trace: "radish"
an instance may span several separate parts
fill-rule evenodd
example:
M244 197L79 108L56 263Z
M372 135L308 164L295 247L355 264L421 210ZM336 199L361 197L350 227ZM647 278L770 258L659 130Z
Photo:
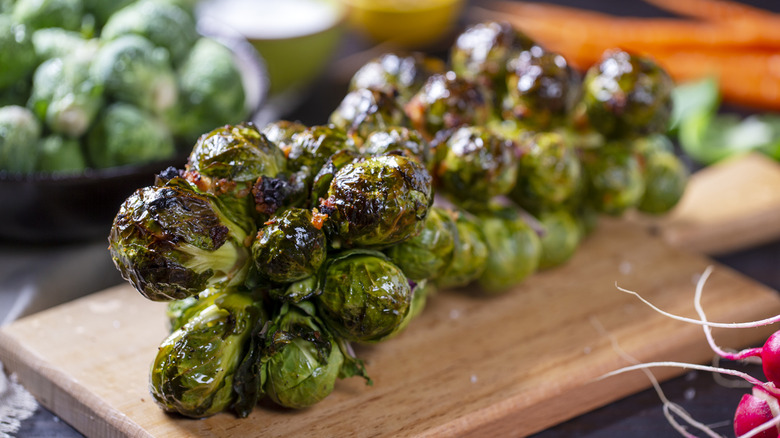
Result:
M621 291L634 295L654 310L673 319L701 325L710 346L716 354L727 360L742 360L755 357L760 358L764 374L768 381L764 382L745 373L724 368L675 362L657 362L633 365L605 374L603 378L629 371L641 369L646 372L649 367L671 366L708 371L740 377L753 386L751 394L745 394L736 408L734 419L734 432L738 438L778 438L780 434L780 371L780 330L772 334L760 348L750 348L734 353L726 352L715 343L711 331L711 327L726 327L733 328L756 327L770 324L780 321L780 315L758 321L743 323L716 323L708 321L701 305L701 298L703 287L712 270L711 266L705 270L697 284L694 305L700 319L686 318L663 311L642 297L638 293L618 287ZM659 392L664 403L664 411L673 427L684 436L694 438L667 413L670 409L691 425L713 437L721 436L689 417L684 410L670 402ZM652 377L656 391L660 390Z

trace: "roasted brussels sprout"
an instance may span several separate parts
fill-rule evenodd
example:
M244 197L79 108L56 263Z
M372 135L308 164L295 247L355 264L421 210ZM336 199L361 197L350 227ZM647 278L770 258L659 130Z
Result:
M168 318L171 333L179 329L195 316L208 306L212 305L217 298L235 290L230 288L210 287L199 293L182 299L180 299L168 302L166 308L166 315Z
M109 237L111 255L115 265L125 279L129 282L144 296L155 301L165 301L185 298L199 293L208 287L218 284L229 287L243 284L252 265L250 250L246 238L254 234L254 224L248 219L238 224L227 217L216 198L199 192L182 178L174 177L162 185L139 189L123 203L113 223Z
M506 92L501 103L502 115L505 120L515 120L522 125L534 130L547 130L564 124L579 98L580 80L578 73L569 66L565 58L559 54L547 51L537 45L527 50L519 52L507 61Z
M37 161L37 152L36 145L42 133L42 126L34 114L25 107L12 105L0 107L0 170L18 173L28 173L35 169Z
M557 266L563 264L571 258L578 246L581 239L581 232L580 227L576 219L567 209L560 208L546 210L538 214L537 217L544 229L541 235L541 252L539 264L539 269L545 269Z
M457 231L451 211L437 206L432 206L425 220L425 226L419 234L397 245L391 247L385 251L390 258L404 273L410 280L418 282L427 279L434 280L440 277L451 262L457 238Z
M676 205L683 195L687 184L689 173L687 168L675 154L670 140L663 135L654 135L637 140L634 146L642 158L645 191L637 207L640 211L653 214L661 214L669 211Z
M483 233L488 252L485 269L479 279L479 284L484 291L490 293L501 293L518 284L538 269L541 252L541 243L538 234L514 208L508 207L496 207L480 215Z
M316 299L316 303L326 324L338 335L349 341L360 342L377 342L395 333L408 313L412 299L410 284L402 271L380 252L359 249L345 252L329 260L325 271L321 288L322 292Z
M52 132L74 138L82 136L92 124L103 105L103 85L89 74L92 56L91 52L72 52L61 58L52 58L42 63L35 71L31 93L28 105Z
M89 72L100 83L104 83L106 95L130 103L157 114L163 114L177 103L178 95L176 79L167 50L156 46L146 38L133 34L126 34L107 42L101 46L94 58Z
M468 28L458 36L450 51L450 62L455 73L470 80L481 82L485 86L502 88L507 69L507 62L514 53L530 49L534 44L532 40L523 34L515 31L509 23L491 21L476 24Z
M316 208L319 206L320 200L328 197L328 192L331 182L338 171L345 166L361 157L359 153L351 149L344 149L333 154L320 169L313 179L309 196L311 207Z
M84 3L83 0L16 0L11 13L15 22L24 24L31 29L36 29L52 27L62 28L75 31L80 30L82 24Z
M249 349L254 334L258 333L267 319L261 306L249 295L235 291L218 296L213 303L201 310L180 328L172 333L161 345L152 365L150 375L150 390L155 400L164 410L195 418L206 417L231 408L242 416L246 416L261 394L262 385L255 383L255 376L242 375L241 365ZM240 399L240 405L236 403Z
M446 73L432 75L426 82L423 87L404 107L413 127L429 140L434 138L439 131L451 129L467 125L485 125L492 115L492 104L484 90L475 83L457 75L451 71Z
M645 183L638 157L632 148L628 148L621 142L609 142L596 149L586 149L582 151L581 159L587 186L585 199L596 211L610 215L617 216L638 205L645 191Z
M479 278L485 269L488 256L488 249L482 227L482 223L478 217L464 211L459 210L455 221L457 236L451 261L444 272L436 281L436 285L441 288L460 287L465 286Z
M476 126L466 126L458 129L441 145L437 145L437 163L434 173L437 187L454 202L464 206L483 205L495 196L508 194L516 183L518 166L515 157L515 144L484 127Z
M606 52L599 63L588 70L584 79L583 90L583 100L588 121L592 127L606 136L613 138L632 136L640 136L665 132L668 126L672 108L671 94L674 84L668 73L650 59L618 50Z
M167 49L174 64L178 64L188 53L199 37L192 16L178 6L166 2L155 0L139 0L119 10L110 16L101 31L100 38L105 41L110 41L124 35L133 34L142 36L158 46ZM210 67L218 66L216 60Z
M419 90L430 75L444 72L445 68L444 62L436 58L430 57L418 52L407 55L403 55L392 53L387 53L364 64L351 78L349 86L349 91L360 89L372 89L381 90L390 94L397 94L399 99L403 102L407 101Z
M541 132L525 137L520 142L520 156L518 163L517 181L510 194L510 198L522 207L530 211L535 212L543 208L562 204L579 191L583 181L581 163L576 151L568 142L565 136L552 132Z
M321 220L316 220L311 211L299 208L293 208L271 218L264 227L258 231L257 236L252 245L252 253L255 264L259 273L269 280L279 283L290 283L314 275L325 260L326 254L326 239L322 228Z
M362 364L357 363L354 358L342 352L338 341L315 315L315 307L313 303L304 301L295 305L283 305L278 315L274 317L266 336L265 357L267 376L265 384L265 392L275 403L290 408L301 409L319 402L332 392L336 380L340 377L350 377L357 374L362 374Z
M287 149L283 149L288 161L288 168L293 171L305 170L311 180L332 155L343 150L357 151L356 146L344 131L331 125L319 125L310 127L293 135Z
M221 125L228 124L237 124L249 116L245 102L246 97L241 74L233 58L232 52L224 45L210 38L200 38L184 56L177 72L179 87L179 103L172 108L173 115L166 116L172 119L171 124L175 133L188 141L194 141L201 134Z
M133 105L121 102L116 102L104 108L91 128L87 135L86 142L89 161L93 167L102 168L131 164L152 162L172 158L176 151L173 136L165 125L157 118Z
M84 171L87 165L81 145L77 140L66 138L56 135L52 135L41 139L37 146L38 156L36 167L36 171L56 173L71 173Z
M37 63L32 38L32 30L23 24L17 24L8 15L0 15L0 48L0 67L0 90L18 82L30 74L36 67Z
M399 154L409 158L415 159L421 164L429 170L431 170L434 164L430 145L417 131L404 127L391 127L391 128L375 131L368 136L362 146L361 152L366 155L373 156L391 153L394 154Z
M636 153L622 142L609 142L599 148L582 150L581 159L587 186L585 197L585 202L589 203L596 211L610 215L617 216L638 205L645 191L645 184L641 166Z
M382 247L401 242L418 234L424 226L424 220L433 201L431 182L430 176L422 166L414 160L394 155L386 155L357 160L346 165L337 172L330 185L327 198L322 201L319 211L330 216L325 227L333 246L361 246Z
M280 121L271 122L264 126L261 131L271 142L275 144L287 155L291 147L292 141L295 134L305 131L308 127L300 122L284 120L278 120Z
M337 108L329 117L329 122L347 133L359 143L374 131L399 126L409 126L409 121L402 107L393 94L377 89L356 89L348 93L342 100Z

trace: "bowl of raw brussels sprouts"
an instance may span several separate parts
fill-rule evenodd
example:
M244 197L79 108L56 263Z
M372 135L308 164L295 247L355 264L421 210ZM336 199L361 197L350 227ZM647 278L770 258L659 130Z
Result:
M245 39L210 34L197 25L194 0L125 0L108 2L91 0L20 0L0 3L0 161L0 195L5 209L0 219L0 239L49 242L71 241L102 237L109 226L116 206L137 186L151 180L159 169L183 163L189 150L201 134L222 125L251 119L264 101L267 88L266 69L260 56Z

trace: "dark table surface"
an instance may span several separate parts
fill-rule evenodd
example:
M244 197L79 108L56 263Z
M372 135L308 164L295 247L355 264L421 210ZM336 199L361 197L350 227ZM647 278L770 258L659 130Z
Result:
M658 395L652 390L645 390L534 435L539 438L570 437L655 437L678 436L664 417ZM712 427L717 433L732 437L731 421L736 405L748 389L738 389L722 386L708 373L692 371L680 377L666 381L661 386L667 397L690 412L694 418ZM351 70L349 65L336 62L328 72L314 84L309 93L292 113L286 114L284 118L298 120L308 124L322 124L346 91L346 71ZM776 290L780 289L780 240L755 248L715 257L716 261L731 267L747 276ZM78 437L82 435L41 406L33 416L22 422L17 437ZM556 3L582 6L623 15L665 15L638 0L618 1L592 1L560 0ZM354 58L353 54L369 47L356 35L348 34L336 59ZM70 253L94 253L94 247L105 247L104 242L87 242L83 244L59 247L55 250L65 258ZM122 280L113 273L93 281L93 289L85 292L97 291ZM10 258L19 244L0 243L0 257ZM25 250L26 256L35 259L36 252L45 253L49 250L44 247ZM744 365L740 368L760 377L760 367L753 365ZM756 0L747 3L770 7L769 3ZM98 266L110 264L110 260L102 259L97 262Z

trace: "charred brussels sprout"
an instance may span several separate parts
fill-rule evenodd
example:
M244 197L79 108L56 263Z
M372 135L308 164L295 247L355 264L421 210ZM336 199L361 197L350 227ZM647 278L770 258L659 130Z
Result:
M186 175L189 180L198 186L201 190L211 192L229 201L230 208L238 215L252 215L255 208L252 190L260 177L274 179L284 170L286 165L283 153L260 132L255 125L250 122L236 125L226 125L202 135L195 144L188 158ZM273 213L273 211L263 211L263 213Z
M385 154L399 154L416 160L430 171L433 165L432 151L429 144L417 131L404 127L392 127L387 129L375 131L368 136L362 146L361 152L366 155L373 156Z
M542 132L524 138L520 143L520 153L518 175L516 184L510 194L510 198L526 210L535 211L548 206L556 206L561 204L578 192L583 183L581 163L574 148L570 145L565 137L557 133L549 132Z
M502 87L507 68L506 64L512 54L516 52L530 49L534 44L528 37L515 31L508 22L483 22L470 27L458 36L450 51L450 61L454 72L461 76L472 80L481 81L485 86L496 87Z
M508 207L498 207L481 215L482 229L488 251L485 269L479 279L479 283L483 290L490 293L500 293L520 283L527 277L537 270L541 254L541 243L538 234L516 210Z
M396 126L409 126L409 121L403 109L392 93L377 89L356 89L348 93L342 100L339 105L329 118L329 123L341 129L351 136L355 137L359 142L367 137L371 132Z
M399 244L389 248L386 253L395 264L399 267L410 280L417 281L428 279L433 280L439 278L450 264L456 242L457 232L451 211L433 205L425 220L425 226L419 234Z
M206 417L228 409L233 409L241 416L245 416L260 396L261 385L255 383L255 376L243 375L242 363L249 349L253 334L258 332L266 320L262 307L248 294L233 292L218 296L214 302L201 310L180 328L172 333L161 345L151 368L150 379L150 390L156 402L167 411L195 418Z
M266 335L265 358L267 377L264 388L268 396L277 404L290 408L301 409L319 402L332 392L336 379L362 374L362 365L349 355L342 352L339 342L315 315L315 308L312 302L302 302L294 306L283 305L278 315L274 317Z
M320 212L329 215L326 229L334 246L367 246L380 247L398 243L418 234L424 226L424 220L433 201L430 175L426 171L418 162L400 156L386 155L362 159L348 164L338 171L331 182L327 198L322 201Z
M366 89L376 89L392 94L397 94L402 101L407 101L419 90L430 75L437 73L442 73L445 69L445 65L441 60L427 56L421 53L414 53L407 55L388 53L368 62L359 69L350 80L349 90Z
M379 252L364 250L352 250L344 253L330 261L325 271L322 286L322 292L316 299L316 303L326 324L338 335L349 341L360 342L378 342L395 333L407 315L412 299L411 289L408 280L400 269Z
M176 152L173 137L169 130L160 120L149 113L133 105L122 102L116 102L104 108L87 134L86 144L89 160L93 167L102 168L130 164L144 163L162 160L172 157Z
M37 63L32 38L32 30L25 25L16 23L6 15L0 15L0 46L3 46L0 55L0 89L10 86L18 82L31 73L35 68Z
M474 82L458 76L453 71L442 74L432 75L426 82L422 89L405 105L405 110L411 121L412 126L428 139L433 139L439 131L451 129L467 125L486 125L492 114L491 103L484 90Z
M169 53L174 64L182 61L199 37L193 18L184 10L172 4L155 0L139 0L117 11L109 17L101 31L101 39L109 41L128 34L140 35L160 47L164 47Z
M581 158L587 185L585 201L591 205L596 211L610 215L617 216L638 205L645 191L645 184L641 166L636 153L622 143L610 142L599 148L583 150Z
M178 97L176 79L167 50L156 46L146 38L133 34L127 34L110 41L101 46L92 62L90 73L99 82L105 85L105 93L110 97L130 103L157 114L163 114L176 104Z
M669 75L651 59L621 51L611 51L606 53L599 63L588 70L584 79L583 90L583 100L588 120L591 126L606 136L611 138L633 136L639 136L665 132L668 126L672 107L671 93L674 85Z
M324 261L326 254L326 240L325 235L321 228L321 222L315 221L311 211L298 208L294 208L274 217L260 229L252 245L252 253L255 264L259 273L273 282L282 283L297 281L315 274Z
M645 191L638 205L640 211L653 214L660 214L670 211L678 202L684 193L688 178L688 169L674 153L670 140L661 134L636 140L635 148L642 158Z
M471 126L458 129L442 145L436 146L444 148L437 152L437 165L434 171L434 176L438 187L455 202L461 205L483 205L495 196L507 194L515 185L518 167L515 158L515 143L493 133L484 127Z
M28 173L35 169L38 155L36 145L40 138L42 131L41 124L32 112L23 106L8 105L0 108L0 170L21 173Z
M501 103L503 119L516 120L522 125L535 130L546 130L563 124L579 98L579 75L568 64L565 58L559 54L547 51L537 45L528 50L520 52L507 62L506 93Z
M446 270L436 282L437 286L444 288L465 286L479 278L485 269L488 256L488 249L482 227L481 219L466 212L460 211L455 222L457 234L452 258Z
M541 223L544 229L541 236L541 254L539 264L539 269L545 269L561 265L570 259L578 246L581 239L581 233L579 225L574 216L566 210L561 208L557 208L544 211L538 214L538 219Z
M109 238L111 256L122 276L147 298L157 301L181 299L194 295L213 285L235 286L243 283L251 265L250 251L245 242L254 232L254 227L248 220L239 224L229 220L213 196L199 193L183 179L178 177L170 179L165 185L139 189L123 203L114 221Z

